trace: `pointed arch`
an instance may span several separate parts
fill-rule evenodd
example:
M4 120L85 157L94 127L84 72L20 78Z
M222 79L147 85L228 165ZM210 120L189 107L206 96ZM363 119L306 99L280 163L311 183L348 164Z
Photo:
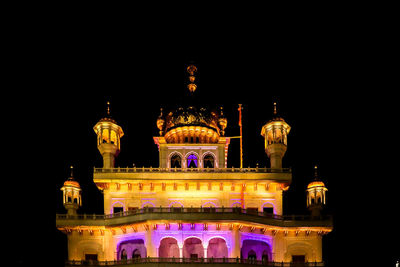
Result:
M174 168L172 160L174 159L175 162L173 163L178 163L175 161L179 160L178 161L180 160L180 167L178 168L183 168L184 161L184 157L181 152L176 151L174 151L170 153L168 157L167 166L169 168Z
M202 156L203 168L218 168L218 161L216 156L213 152L209 151L206 151Z
M191 152L186 153L185 158L186 168L199 168L201 165L201 160L198 153L194 151L189 151Z

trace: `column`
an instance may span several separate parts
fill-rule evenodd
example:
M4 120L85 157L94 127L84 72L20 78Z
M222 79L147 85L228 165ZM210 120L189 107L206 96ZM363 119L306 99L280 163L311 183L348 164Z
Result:
M239 227L235 225L231 231L232 237L232 243L231 248L232 248L231 252L231 256L230 257L234 258L238 257L240 258L240 237L240 233L238 228Z
M207 258L207 253L208 243L203 243L204 253L204 258Z
M182 258L183 258L183 245L178 244L179 248L179 257Z
M153 230L151 226L152 225L149 225L149 229L146 231L145 236L145 244L147 252L147 256L150 257L157 257L157 255L155 247L153 243L152 242L152 238Z

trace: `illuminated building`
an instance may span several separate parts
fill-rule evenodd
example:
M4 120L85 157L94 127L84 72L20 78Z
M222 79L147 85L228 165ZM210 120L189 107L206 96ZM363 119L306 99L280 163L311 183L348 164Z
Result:
M150 167L114 168L114 162L121 148L120 139L124 134L122 129L110 115L109 108L106 116L94 126L98 149L103 159L103 168L94 168L93 181L104 196L104 215L80 215L76 211L81 204L81 190L78 182L71 175L62 188L64 205L69 213L56 215L56 227L68 236L68 265L93 264L105 265L151 263L200 263L260 264L282 267L282 263L305 262L322 266L322 237L333 229L331 218L321 215L321 210L326 203L325 196L327 189L317 175L307 188L307 206L311 211L311 216L300 216L282 215L282 193L289 188L292 178L291 169L281 166L288 144L288 136L291 129L288 123L278 115L275 104L272 119L261 128L261 135L265 140L265 150L270 160L270 168L228 168L227 162L230 137L224 136L228 121L221 108L217 111L202 107L188 106L169 111L162 110L156 122L160 135L153 138L159 152L159 164L157 168Z

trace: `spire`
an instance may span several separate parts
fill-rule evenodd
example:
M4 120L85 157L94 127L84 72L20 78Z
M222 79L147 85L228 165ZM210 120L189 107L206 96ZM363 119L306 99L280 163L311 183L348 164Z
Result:
M314 167L314 180L317 181L319 180L318 170L318 166L316 164Z
M274 113L272 114L277 115L277 109L276 102L274 102Z
M111 102L107 101L107 115L110 116L110 103Z
M73 178L73 167L71 164L70 169L70 177Z
M187 87L189 87L188 88L192 95L197 88L197 85L194 83L195 79L194 73L197 72L197 67L192 64L187 67L187 71L189 74L189 80L190 82Z

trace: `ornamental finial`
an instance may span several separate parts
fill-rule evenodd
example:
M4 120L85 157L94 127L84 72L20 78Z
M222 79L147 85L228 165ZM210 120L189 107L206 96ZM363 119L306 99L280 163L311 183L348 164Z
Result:
M314 167L314 179L317 180L318 180L318 167L316 164Z
M107 115L110 115L110 103L111 102L107 101Z
M197 67L193 65L189 65L187 68L187 72L189 73L189 77L190 85L189 83L187 87L192 94L197 88L197 86L198 85L194 84L195 78L194 73L197 72Z

